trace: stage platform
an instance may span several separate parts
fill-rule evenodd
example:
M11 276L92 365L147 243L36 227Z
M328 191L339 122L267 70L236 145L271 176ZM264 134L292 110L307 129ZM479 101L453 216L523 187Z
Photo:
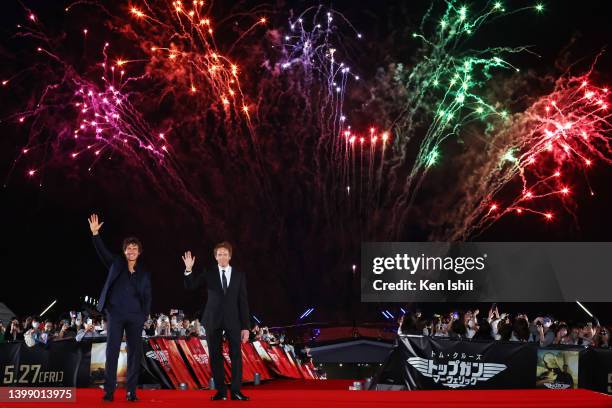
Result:
M232 407L245 406L252 408L311 408L334 407L358 408L367 407L416 407L439 408L445 407L460 408L511 408L543 408L547 407L562 408L612 408L612 397L586 390L527 390L411 391L348 391L351 381L341 380L316 380L306 381L279 380L256 386L244 386L243 393L251 397L249 402L233 401L210 402L211 391L143 390L137 391L141 400L136 403L125 402L125 390L121 389L116 392L114 404L101 403L102 390L96 389L77 389L77 403L0 403L0 407L86 407L143 406L165 408L184 408L210 406Z

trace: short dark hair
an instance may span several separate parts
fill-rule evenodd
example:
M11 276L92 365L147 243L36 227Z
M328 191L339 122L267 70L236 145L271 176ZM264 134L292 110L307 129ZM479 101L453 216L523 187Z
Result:
M227 252L228 250L230 256L232 256L232 247L230 243L226 241L224 241L222 242L217 244L214 248L214 249L213 253L215 257L218 249L223 248L227 249Z
M134 245L138 246L139 252L141 255L143 251L143 247L141 241L136 237L128 237L123 240L122 248L124 252L128 246L133 244Z

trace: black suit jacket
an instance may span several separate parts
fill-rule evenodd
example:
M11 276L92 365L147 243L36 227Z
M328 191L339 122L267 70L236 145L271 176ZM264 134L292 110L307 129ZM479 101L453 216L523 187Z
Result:
M104 309L108 294L111 287L114 282L123 270L127 270L128 266L127 261L124 256L116 256L108 250L99 235L94 235L93 240L94 246L100 258L109 271L96 308L101 313ZM151 292L151 281L149 273L144 269L141 263L136 263L136 277L135 286L140 302L143 311L146 317L150 314L152 297Z
M249 330L250 315L249 312L246 279L245 275L241 272L232 267L231 279L226 294L223 293L219 271L217 265L216 267L204 271L195 277L195 271L185 276L184 280L185 288L189 290L193 290L206 285L208 296L204 311L201 318L202 323L208 332L222 327L228 330Z

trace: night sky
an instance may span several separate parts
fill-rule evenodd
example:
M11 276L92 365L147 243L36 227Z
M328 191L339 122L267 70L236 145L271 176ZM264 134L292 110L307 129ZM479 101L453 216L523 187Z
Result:
M140 237L145 247L142 259L153 276L153 309L157 312L178 308L194 314L202 304L202 296L183 290L181 253L190 248L197 257L196 266L213 265L212 247L224 239L234 243L233 266L247 273L251 311L269 325L293 324L303 311L314 306L313 321L381 321L381 309L397 310L400 305L359 303L359 274L352 275L352 264L359 264L359 242L390 239L384 226L391 216L378 211L376 223L357 221L371 215L347 209L345 202L318 196L327 191L329 180L310 170L313 148L305 145L296 150L286 138L295 130L292 115L301 106L280 98L260 107L260 145L265 159L260 168L251 151L232 145L231 135L226 132L205 141L205 148L194 148L190 141L201 137L192 125L175 126L177 159L183 172L192 176L180 191L161 178L139 172L139 163L114 156L88 173L86 165L53 161L40 177L26 178L27 164L12 165L27 140L27 132L12 119L0 122L0 175L6 183L0 190L0 222L3 238L0 247L1 282L0 300L20 315L39 314L53 299L59 299L51 316L78 306L81 295L99 296L106 274L93 249L86 217L95 211L105 223L101 233L107 245L119 253L122 238L131 234ZM573 70L587 69L599 51L612 44L612 30L609 26L610 8L607 1L587 1L578 3L546 2L543 14L522 13L483 27L466 48L529 45L532 52L515 55L511 62L534 77L559 76L563 67L575 62ZM378 75L392 62L404 62L408 70L416 49L410 40L429 1L338 1L332 5L364 34L365 40L344 42L347 61L357 68L363 81L347 94L347 102L355 112L355 127L369 125L368 111L376 115L380 106L366 101ZM575 215L560 210L553 223L531 218L504 217L473 240L487 241L608 241L612 223L612 167L602 164L589 174L588 184L597 194L587 195L585 179L577 181ZM16 24L25 22L27 15L17 2L7 2L0 17L0 75L6 79L27 66L26 48L35 48L36 40L13 37ZM65 16L63 2L25 2L55 37L67 31L69 47L74 46L71 63L82 68L99 55L101 39L86 47L69 37L85 25ZM397 240L416 241L428 239L430 210L436 195L454 187L452 173L443 169L433 176L439 185L424 189L416 207ZM286 27L287 15L317 4L308 2L259 3L250 1L225 11L219 3L213 13L225 16L238 10L254 10L270 19L270 27ZM2 119L10 116L31 102L30 87L40 91L45 71L35 70L16 86L0 89ZM500 304L500 309L534 315L540 311L575 321L587 317L575 304ZM169 123L160 118L171 114L176 120L194 109L178 97L145 107L145 117L158 128ZM256 63L263 47L254 41L253 52L236 50L236 58L252 61L253 70L244 74L254 82L262 68ZM612 85L612 57L605 51L597 63L597 80ZM610 322L610 303L586 304L603 321ZM511 95L511 107L518 109L527 103L520 95L533 90L526 87ZM195 194L207 208L188 205L183 189ZM447 311L450 305L414 304L427 312ZM264 168L266 182L259 185L250 178L254 169ZM214 126L214 120L204 115L195 119L206 129ZM102 15L86 23L94 34ZM447 154L464 147L451 140ZM508 7L516 8L533 2L507 2ZM125 11L116 4L106 6L117 14ZM226 23L231 26L242 21L230 18ZM246 95L256 86L245 85ZM220 29L220 37L233 35ZM544 92L534 84L533 93ZM264 29L253 35L263 37Z

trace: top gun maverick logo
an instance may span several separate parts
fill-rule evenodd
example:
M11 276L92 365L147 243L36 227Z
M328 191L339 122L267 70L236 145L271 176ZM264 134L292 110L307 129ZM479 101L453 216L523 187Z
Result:
M437 353L432 350L432 359L428 359L420 357L411 357L407 359L408 363L419 371L425 377L432 378L435 383L440 383L444 386L451 388L458 388L476 384L479 381L487 381L507 368L506 364L489 363L481 362L482 355L469 355L466 353ZM447 359L446 362L435 361L433 358L440 359Z

